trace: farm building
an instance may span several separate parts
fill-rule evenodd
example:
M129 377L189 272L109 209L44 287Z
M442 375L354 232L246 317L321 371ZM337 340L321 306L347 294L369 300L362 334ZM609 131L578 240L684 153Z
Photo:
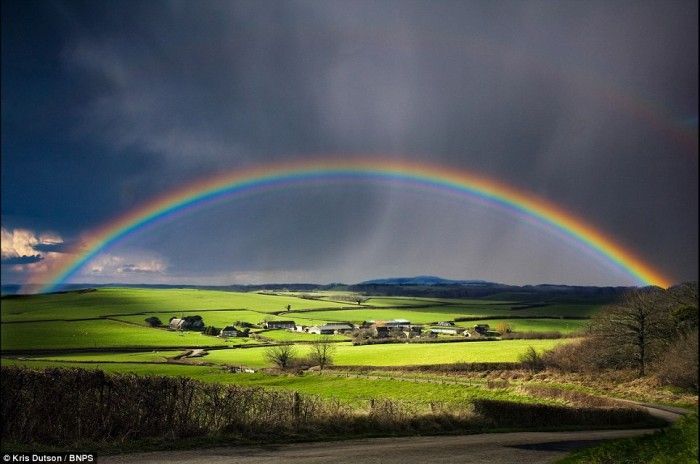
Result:
M355 327L353 323L347 322L329 322L324 326L332 328L337 333L344 333L351 332Z
M457 335L465 333L465 328L456 327L442 326L438 326L436 327L431 327L430 332L437 334Z
M231 325L223 328L220 332L219 337L248 337L248 331L241 330Z
M294 329L289 329L292 330L293 330L297 332L307 332L308 326L304 325L296 325Z
M308 328L308 333L312 334L325 335L331 335L335 333L335 329L334 328L327 325L322 325L324 326L313 326Z
M474 326L474 331L477 333L481 335L485 335L489 332L490 328L491 327L487 324L478 324Z
M200 331L204 329L204 323L203 319L199 316L195 315L196 316L187 316L183 318L171 318L169 326L170 328L176 330L198 330Z
M455 326L455 323L452 321L441 321L436 324L439 326Z
M289 320L283 321L285 320L275 320L271 321L266 321L262 324L265 329L295 329L296 325L294 321Z
M385 322L386 326L391 330L392 329L409 330L411 326L410 321L403 319L395 319L393 320Z

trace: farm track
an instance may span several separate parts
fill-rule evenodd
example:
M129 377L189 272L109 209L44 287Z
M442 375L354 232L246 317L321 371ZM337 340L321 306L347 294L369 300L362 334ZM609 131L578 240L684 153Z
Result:
M561 432L519 432L448 436L354 439L342 441L214 448L185 451L151 452L100 457L100 464L129 464L133 463L152 464L160 463L217 464L276 464L281 462L299 464L323 464L331 462L335 464L414 464L435 463L439 464L478 463L508 464L517 463L552 463L577 449L595 445L605 440L638 436L653 433L656 429L634 429Z

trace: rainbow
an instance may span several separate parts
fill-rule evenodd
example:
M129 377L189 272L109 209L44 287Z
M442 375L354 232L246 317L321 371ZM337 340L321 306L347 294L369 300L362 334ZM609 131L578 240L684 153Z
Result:
M40 292L53 291L79 272L90 260L135 232L215 201L250 192L255 192L317 182L331 182L363 180L401 183L425 189L431 189L483 201L489 204L507 208L572 239L587 250L592 251L631 276L638 284L668 287L671 281L641 259L586 222L548 201L500 182L472 172L420 163L377 158L344 160L310 160L265 165L224 173L195 182L156 198L103 225L82 239L80 245L55 263L50 269L32 274L26 283L25 288L40 286Z

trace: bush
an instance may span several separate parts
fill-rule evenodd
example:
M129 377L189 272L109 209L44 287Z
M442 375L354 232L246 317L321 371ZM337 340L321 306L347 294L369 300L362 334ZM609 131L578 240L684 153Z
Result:
M698 391L698 330L681 335L675 342L671 344L663 355L658 360L653 367L654 372L658 379L664 384L691 390Z
M542 355L536 350L531 346L529 346L526 351L519 356L519 360L523 367L524 368L533 371L539 371L544 369L545 365Z

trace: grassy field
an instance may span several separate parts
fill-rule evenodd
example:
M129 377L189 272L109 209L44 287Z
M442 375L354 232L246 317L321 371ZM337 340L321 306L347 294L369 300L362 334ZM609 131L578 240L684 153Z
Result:
M366 378L341 375L314 374L298 375L236 374L226 372L217 367L170 364L143 364L84 362L80 363L40 360L13 360L3 359L2 365L21 365L34 368L57 367L78 367L88 369L98 369L113 373L132 373L142 375L184 376L203 381L257 387L296 391L351 403L360 403L382 398L405 401L417 405L427 405L431 403L464 404L477 399L499 399L526 403L541 402L541 399L529 396L513 388L490 389L483 383L476 382L470 385L404 380L389 378ZM86 361L92 356L80 356Z
M173 332L162 329L147 328L110 320L90 320L92 321L43 322L20 324L0 324L2 350L72 349L179 346L188 347L227 345L224 340L216 337L206 336L196 332Z
M357 365L380 366L421 365L463 362L513 362L518 360L518 356L531 346L540 351L554 346L563 341L559 340L508 340L504 341L450 343L398 344L389 344L354 346L348 343L335 344L334 363L340 366L353 366ZM206 357L207 362L241 365L257 368L269 366L264 357L265 348L252 347L254 348L213 350ZM307 354L308 347L299 344L295 350L301 355Z
M295 332L282 329L278 329L274 330L270 330L258 332L257 335L271 340L285 342L312 342L320 339L321 337L316 334L312 334L301 332ZM348 341L349 337L342 335L326 335L322 338L334 341Z
M292 296L281 296L250 293L189 289L101 288L93 292L39 295L21 298L3 298L0 313L2 322L30 320L63 319L76 319L147 312L175 312L205 309L245 309L262 312L271 312L284 311L289 304L294 309L342 308L351 304L302 299Z
M528 314L533 311L558 316L589 314L596 305L554 305L535 308L516 309L516 304L501 300L443 299L397 297L371 297L361 306L340 302L305 299L293 294L268 294L182 289L102 288L93 291L41 295L19 298L3 298L0 307L2 350L37 350L184 347L236 345L251 342L234 339L227 341L191 332L174 332L148 327L144 320L154 315L167 324L171 317L201 315L206 325L213 325L220 328L238 321L259 323L266 319L291 319L308 326L333 321L351 321L405 319L421 324L465 317L501 317L517 331L560 331L566 333L581 329L586 321L559 319L539 319ZM424 363L461 361L514 360L518 354L511 350L473 351L433 345L416 347L412 348L385 348L388 356L385 363L408 362ZM376 366L379 362L373 356L365 357L364 353L381 348L376 347L346 352L342 349L338 355L339 362L351 364L366 362ZM271 340L289 342L311 340L311 336L278 331L267 334ZM473 321L464 321L459 325L470 326ZM500 320L484 321L495 326ZM326 297L331 298L335 295L330 291ZM288 304L293 311L286 312ZM509 319L515 315L522 319Z
M158 317L165 325L173 317L179 317L199 315L203 318L205 325L212 325L221 328L239 321L255 324L261 323L265 320L294 320L293 314L288 316L283 315L279 316L267 314L249 310L202 310L204 311L156 312L136 315L120 316L113 317L113 319L120 320L146 326L145 318L152 316ZM305 319L303 323L307 325L316 324L323 324L325 320L317 319Z
M484 324L488 324L491 328L495 328L500 324L505 323L509 325L514 332L542 332L557 331L565 334L584 330L587 325L588 321L584 320L560 319L495 319L491 320L481 320L470 324L464 321L458 324L464 326L474 325L475 323Z

